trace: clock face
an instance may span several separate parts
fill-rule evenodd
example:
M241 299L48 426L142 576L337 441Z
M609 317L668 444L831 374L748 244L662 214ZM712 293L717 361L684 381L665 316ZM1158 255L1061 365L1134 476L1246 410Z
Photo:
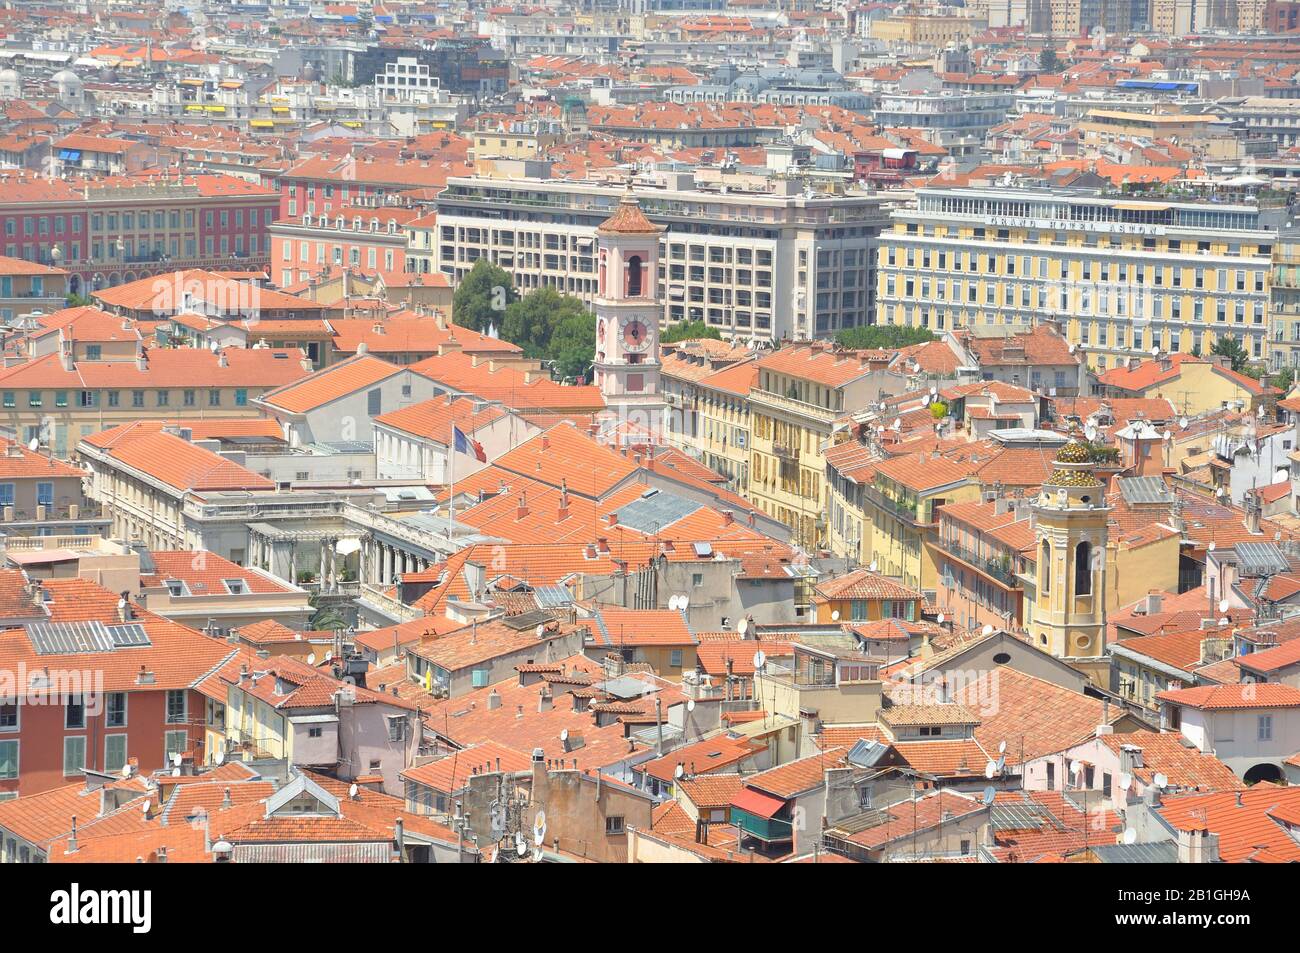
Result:
M623 324L623 336L626 347L631 350L640 350L648 344L648 331L646 325L638 319L631 319Z

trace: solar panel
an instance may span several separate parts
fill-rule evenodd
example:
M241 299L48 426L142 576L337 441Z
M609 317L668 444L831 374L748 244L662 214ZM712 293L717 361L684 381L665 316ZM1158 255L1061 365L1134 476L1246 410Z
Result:
M620 508L616 512L618 523L644 533L656 532L703 508L701 504L670 493L659 492L651 496L642 496Z
M134 647L151 646L151 641L144 627L137 623L107 626L113 644L117 647Z
M98 621L81 622L33 623L26 626L27 635L38 655L95 653L112 651L115 647L114 640L103 623Z

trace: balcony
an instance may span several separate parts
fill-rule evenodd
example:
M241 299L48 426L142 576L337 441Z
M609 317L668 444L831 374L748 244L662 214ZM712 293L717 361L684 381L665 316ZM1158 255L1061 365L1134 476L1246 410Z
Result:
M1020 588L1020 580L1014 571L1011 557L986 558L953 542L940 540L931 544L935 548L1009 588Z
M99 504L93 502L82 504L62 503L36 506L34 511L6 504L0 512L0 519L6 525L28 523L44 523L64 521L71 522L94 521L105 517Z
M862 489L864 498L879 508L916 526L925 526L933 524L918 517L918 504L913 501L899 501L887 496L874 487L864 485Z
M751 400L774 408L789 411L828 424L833 421L840 412L835 410L755 387L751 394Z
M778 818L763 818L739 808L733 807L730 810L730 821L741 831L766 842L789 840L793 838L793 827L791 821Z
M773 454L784 461L788 462L797 463L800 457L800 453L799 449L785 444L773 443Z

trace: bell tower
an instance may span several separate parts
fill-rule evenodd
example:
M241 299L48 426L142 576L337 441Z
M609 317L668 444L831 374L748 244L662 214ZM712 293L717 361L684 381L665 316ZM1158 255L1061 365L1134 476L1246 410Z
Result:
M594 369L596 383L618 420L633 425L631 429L648 431L649 442L657 442L662 432L665 406L660 389L659 321L663 309L658 297L659 236L663 229L649 221L629 188L614 213L597 228L598 292L594 305L597 321Z
M1029 628L1034 645L1055 656L1066 660L1104 686L1107 566L1107 520L1111 508L1105 504L1104 484L1092 471L1091 455L1085 445L1073 438L1058 451L1051 476L1042 485L1040 495L1034 507L1037 569L1037 586Z

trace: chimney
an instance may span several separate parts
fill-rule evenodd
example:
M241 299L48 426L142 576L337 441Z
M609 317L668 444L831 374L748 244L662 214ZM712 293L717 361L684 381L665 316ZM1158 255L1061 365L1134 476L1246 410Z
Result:
M540 449L544 452L549 450L549 439L548 434L544 432L541 436L540 441Z
M543 688L538 697L538 712L543 713L551 711L553 707L553 697L548 688Z
M720 510L724 526L731 526L734 522L734 515L732 510L728 509Z
M399 862L401 862L404 855L404 824L401 817L396 817L394 825L394 838Z
M230 788L226 787L223 793L223 797L221 807L224 811L230 809L233 805Z
M1113 733L1113 727L1110 723L1110 716L1109 711L1110 703L1108 698L1102 698L1102 716L1101 721L1096 730L1096 734L1099 736Z
M1220 863L1218 835L1210 833L1206 828L1195 830L1178 830L1178 863Z
M492 689L487 698L487 706L488 710L496 710L500 708L502 703L500 694L496 689Z
M516 513L516 520L523 520L528 516L529 512L526 501L526 491L521 491L518 505Z
M1163 593L1153 590L1147 594L1145 613L1149 616L1158 615L1161 611L1163 600Z
M119 620L124 623L131 622L134 618L134 614L129 599L129 591L121 591L118 606L118 612Z
M228 358L225 350L223 349L217 352L217 366L220 368L228 368L229 364Z
M612 527L618 525L618 517L616 512L612 512L607 515L607 522L608 526Z
M1258 496L1253 493L1246 495L1245 504L1245 518L1244 523L1248 533L1255 535L1260 533L1260 522L1262 506Z
M561 522L569 517L569 498L567 488L567 481L562 479L561 491L559 508L557 516L557 522Z

